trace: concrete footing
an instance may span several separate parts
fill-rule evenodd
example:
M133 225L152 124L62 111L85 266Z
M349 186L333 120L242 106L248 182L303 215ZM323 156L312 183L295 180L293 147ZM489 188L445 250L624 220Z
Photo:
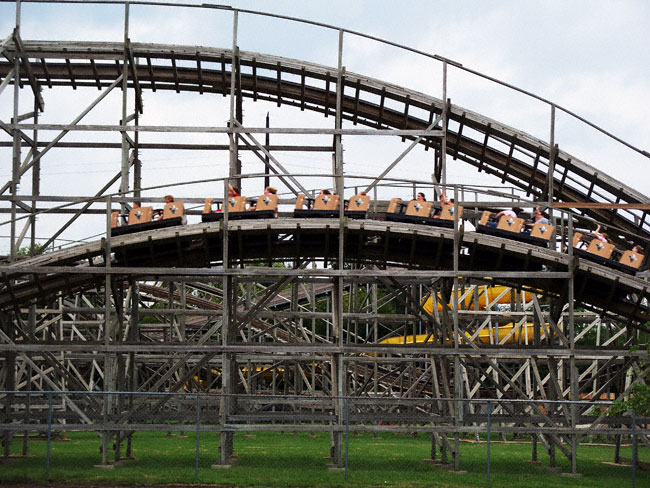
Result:
M572 478L581 478L583 475L580 473L561 473L562 478L563 477Z
M442 461L438 459L423 459L423 462L427 464L432 464L441 465L442 463Z

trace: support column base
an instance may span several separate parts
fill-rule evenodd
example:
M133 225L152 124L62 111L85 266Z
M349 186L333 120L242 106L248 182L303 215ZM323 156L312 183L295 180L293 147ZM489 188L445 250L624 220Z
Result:
M562 478L563 477L572 478L580 478L584 476L580 473L561 473Z
M423 459L422 461L427 464L434 464L438 465L443 464L441 460L439 459Z

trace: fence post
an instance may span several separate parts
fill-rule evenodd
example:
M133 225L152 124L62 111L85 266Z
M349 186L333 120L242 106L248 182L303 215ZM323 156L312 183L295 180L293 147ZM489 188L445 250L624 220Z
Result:
M198 480L199 460L199 448L200 444L199 440L200 432L200 422L201 418L200 411L200 396L201 395L197 394L196 403L196 446L195 469L195 475L194 477L196 482Z
M635 486L635 477L638 453L637 450L636 424L636 415L634 410L632 410L632 488L636 487Z
M349 449L349 426L350 404L350 399L346 397L346 419L345 442L345 480L347 483L348 477L348 459Z
M50 465L50 455L51 433L52 416L53 400L51 391L48 395L48 413L47 420L48 424L47 435L47 441L46 464L46 473L49 477Z
M491 463L490 450L491 444L490 446L491 434L491 422L492 404L488 402L487 407L487 482L490 483L490 475Z

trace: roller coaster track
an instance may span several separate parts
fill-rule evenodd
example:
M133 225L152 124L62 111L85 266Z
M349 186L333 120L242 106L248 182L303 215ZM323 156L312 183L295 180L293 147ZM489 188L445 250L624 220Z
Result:
M541 420L528 428L571 458L556 425L569 432L583 422L600 423L565 405L541 414L533 398L575 400L583 393L626 395L631 387L622 383L644 352L628 350L650 319L648 281L578 257L497 236L455 229L370 219L297 219L280 214L280 218L192 224L107 238L0 266L0 359L5 365L0 381L9 392L23 387L96 389L95 374L101 373L104 391L179 392L195 381L197 389L217 390L238 399L221 404L220 464L229 464L234 430L268 420L325 422L324 429L340 432L343 395L350 392L370 398L387 397L386 421L439 422L445 445L451 450L444 433L460 431L474 419L458 420L452 403L432 402L428 412L396 409L391 396L518 398ZM288 106L346 120L343 132L353 124L368 128L357 132L393 134L419 143L425 150L446 148L448 156L494 176L536 200L602 204L580 212L650 250L650 198L541 139L441 99L366 76L300 60L252 52L196 46L132 43L21 41L18 28L0 46L0 90L15 82L35 96L34 124L26 123L31 114L17 115L17 123L0 123L8 136L0 147L14 147L14 180L0 187L0 195L11 189L12 215L29 211L29 196L21 196L15 187L39 158L40 147L118 148L123 145L98 135L101 131L232 132L256 132L248 127L152 127L128 125L37 124L36 110L43 108L42 89L56 87L98 89L103 97L123 81L135 94L136 111L144 112L144 93L163 90L236 98ZM434 296L446 296L457 276L484 285L496 283L533 292L529 310L519 310L512 298L509 317L496 307L479 320L466 309L425 316L418 308L425 289ZM515 317L556 328L552 338L508 346L467 341L458 326L472 331ZM275 412L275 400L239 396L258 391L253 382L276 395L280 375L284 389L323 394L320 413L307 405ZM142 149L231 149L202 143L128 141L126 134L121 143ZM435 344L381 344L382 334L410 334L435 333ZM598 316L576 336L574 303L616 321L603 326ZM384 310L377 304L380 286L405 309ZM314 300L310 311L298 311L299 285L315 285L303 295ZM59 140L72 129L92 132L94 139ZM358 336L357 317L364 313L376 323ZM332 436L333 458L341 466L341 437ZM326 313L315 309L317 291L327 295ZM86 410L91 419L99 418L102 406L94 400ZM578 340L602 331L606 338L584 346ZM357 307L357 288L366 288L367 307ZM31 150L20 166L18 139ZM267 310L290 299L291 310ZM376 420L378 412L367 410L363 422ZM51 130L62 131L60 136L45 141ZM151 400L158 411L168 400ZM2 402L8 413L13 407L11 398ZM264 385L264 374L272 370L273 379ZM509 422L520 422L514 408ZM40 130L37 142L27 135ZM291 262L295 268L271 266ZM124 151L121 171L128 169ZM316 150L338 151L339 145ZM64 329L72 334L61 342ZM351 306L346 319L344 302ZM311 380L304 372L311 365Z
M105 249L101 241L86 244L28 259L2 268L4 285L0 292L0 309L9 309L34 300L44 300L63 292L82 290L100 285L105 272L113 275L118 279L133 275L139 279L154 279L160 276L189 276L197 280L216 279L226 273L241 275L259 273L259 268L239 269L223 269L223 223L203 223L111 238L111 251L114 257L110 267L105 267L103 261ZM346 222L344 248L346 261L377 265L379 270L359 270L356 279L370 281L377 277L396 277L400 279L433 279L449 275L453 258L454 231L450 229L384 221L362 220ZM568 255L528 244L468 231L460 236L461 253L459 262L460 276L472 278L494 277L497 282L526 287L548 295L566 298L566 279L570 274L571 263ZM300 258L335 260L338 254L339 221L331 219L308 220L289 218L237 221L228 227L229 260L234 264L259 261L285 261ZM646 281L583 259L573 258L575 299L591 309L639 326L650 319L650 312L643 303L650 298L649 285ZM297 274L306 276L325 271L321 270L292 270ZM406 268L403 273L382 269L387 266Z
M25 41L18 46L12 41L6 45L3 53L7 60L0 61L0 76L4 78L12 71L12 59L20 59L20 83L30 83L37 89L41 86L96 87L100 89L113 83L121 74L125 52L130 60L129 85L135 89L140 101L144 90L169 90L229 94L232 65L237 68L236 95L319 112L326 116L336 114L337 69L293 59L239 50L234 64L232 50L177 45L47 41L43 42ZM458 106L449 104L448 110L447 153L485 172L490 173L540 199L547 198L550 148L548 143L516 129ZM425 130L443 111L443 101L428 95L351 72L344 72L344 92L341 106L343 117L353 123L379 129ZM557 150L554 158L553 193L555 199L568 202L586 202L648 204L650 200L644 195L562 150ZM582 211L587 215L630 234L647 240L650 236L650 221L647 210L632 213L629 209L589 209ZM419 142L428 148L440 146L440 138L425 136Z

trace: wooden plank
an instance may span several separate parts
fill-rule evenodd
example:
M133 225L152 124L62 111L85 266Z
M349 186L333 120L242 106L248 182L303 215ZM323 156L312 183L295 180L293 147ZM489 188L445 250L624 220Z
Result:
M147 65L149 73L149 77L151 89L154 93L156 91L156 87L154 74L153 73L153 69L150 56L147 56L146 59L147 61Z
M485 133L484 140L482 145L481 154L479 162L478 171L480 173L485 163L485 158L488 142L490 135L491 127L491 123L488 123L485 129Z
M175 89L177 93L180 93L179 82L178 72L177 68L176 59L174 53L174 51L171 51L171 55L172 55L171 59L174 78L174 83Z
M69 77L73 90L77 90L77 85L75 79L72 69L71 65L70 60L66 58L65 63L66 61L66 66L68 71Z
M203 95L203 76L201 62L198 52L197 51L196 62L196 67L198 76L199 88L199 93Z
M517 142L517 135L515 134L511 143L509 152L502 178L501 183L505 182L512 162L514 150L516 146Z
M257 58L253 57L252 63L252 67L253 89L253 101L257 101L258 97L258 93L257 82L258 82L257 75L257 66L256 59Z
M97 67L94 59L90 59L90 61L93 73L95 78L96 84L98 90L101 90L101 82L97 71Z
M41 64L42 69L46 79L47 85L48 83L48 88L52 89L52 82L47 65L44 58L40 58Z
M300 96L300 107L301 111L304 111L305 107L305 84L306 80L305 73L305 68L303 67L301 71L301 75Z
M282 71L280 62L277 63L277 68L276 73L277 71L276 80L276 88L277 94L276 92L277 100L277 107L280 107L282 102L282 84L281 75Z
M359 102L361 89L361 80L357 77L355 92L353 118L352 116L353 125L357 125L358 121L359 106Z
M383 119L384 112L384 108L386 95L386 91L385 87L382 87L380 98L379 111L377 119L377 128L381 128Z

